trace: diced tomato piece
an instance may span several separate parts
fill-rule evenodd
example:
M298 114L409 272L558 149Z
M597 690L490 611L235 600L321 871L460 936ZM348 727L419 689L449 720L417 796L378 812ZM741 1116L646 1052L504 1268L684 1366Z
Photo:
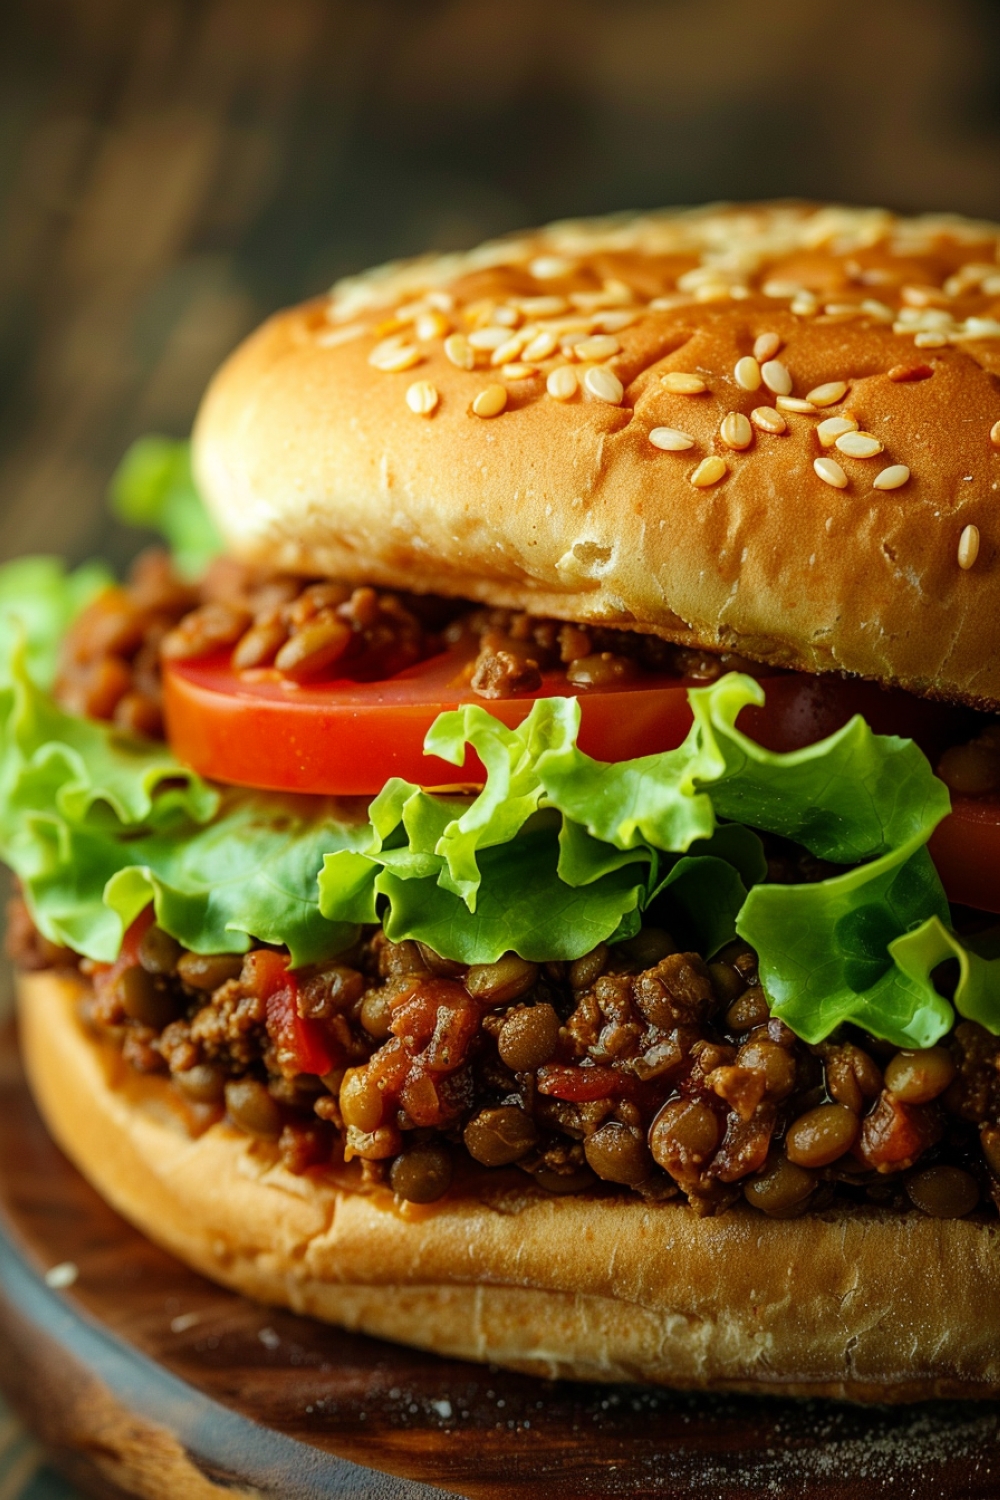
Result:
M320 1022L301 1016L298 1011L299 986L295 975L288 967L288 961L284 956L264 950L258 957L262 993L266 1004L266 1025L269 1037L275 1048L282 1071L290 1075L298 1073L324 1075L332 1071L334 1063L328 1039Z
M909 1105L898 1099L890 1091L884 1090L862 1124L861 1133L852 1153L866 1166L885 1174L906 1169L931 1145L942 1135L942 1125L935 1111L925 1106Z
M391 1031L403 1041L410 1056L419 1057L422 1068L429 1072L451 1072L463 1063L470 1043L479 1026L479 1010L461 983L445 979L420 980L412 996L394 1009Z
M634 1081L618 1070L605 1066L576 1067L553 1064L540 1069L538 1075L538 1087L541 1094L572 1102L588 1102L603 1098L631 1094L634 1090Z
M149 927L153 924L155 915L151 902L134 920L125 932L118 958L111 964L95 965L92 974L94 984L99 993L106 992L111 989L125 970L136 966L139 962L139 950L144 936Z

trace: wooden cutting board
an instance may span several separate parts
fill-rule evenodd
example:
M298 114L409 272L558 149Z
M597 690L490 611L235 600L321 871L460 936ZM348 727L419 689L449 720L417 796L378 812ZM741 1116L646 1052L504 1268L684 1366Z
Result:
M0 1387L71 1478L91 1495L177 1500L264 1495L299 1500L341 1495L383 1500L419 1500L450 1492L480 1500L534 1496L555 1500L688 1496L711 1500L864 1500L875 1495L910 1500L983 1500L1000 1495L1000 1406L950 1404L865 1411L829 1403L692 1396L629 1387L556 1384L410 1351L255 1305L206 1281L145 1241L106 1206L51 1144L29 1099L9 1030L0 1042Z

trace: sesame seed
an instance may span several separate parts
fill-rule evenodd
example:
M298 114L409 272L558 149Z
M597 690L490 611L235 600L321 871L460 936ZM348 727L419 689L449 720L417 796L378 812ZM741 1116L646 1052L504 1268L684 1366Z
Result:
M991 443L1000 449L1000 419L992 427L989 434Z
M964 322L954 333L954 339L971 339L996 338L1000 337L1000 320L992 317L969 316Z
M824 447L832 447L838 438L847 432L856 431L858 427L857 421L852 417L842 415L835 417L828 418L818 424L816 431L818 437Z
M493 350L490 357L490 364L495 367L508 363L518 357L522 351L525 341L522 334L514 334Z
M614 301L618 306L634 303L636 296L631 286L621 278L613 277L606 277L603 284L603 293L606 298Z
M709 265L702 263L682 273L677 279L676 285L678 290L683 293L692 294L701 286L706 284L719 283L722 279L719 271Z
M923 308L935 306L946 306L949 300L948 294L940 289L928 286L903 286L900 292L900 298L904 305L916 308Z
M369 364L380 371L392 373L403 371L421 362L425 358L416 346L403 344L393 340L386 340L374 348L369 355Z
M464 334L452 334L444 340L444 351L446 356L452 364L461 369L472 370L475 366L475 352Z
M958 562L961 569L968 570L973 566L978 556L980 547L980 533L978 527L972 523L964 528L959 541L958 550Z
M914 346L921 348L938 348L945 347L949 341L948 337L943 331L925 330L917 333L914 337Z
M492 323L496 305L493 299L481 298L467 304L463 310L463 317L468 325L475 328L482 328Z
M761 375L765 386L776 395L787 396L791 394L793 384L791 375L785 366L777 360L770 360L765 362L761 368Z
M394 316L400 326L408 323L413 324L418 317L427 310L427 302L423 299L406 303L397 307Z
M775 332L765 332L758 336L753 347L753 355L758 362L763 363L773 359L782 346L782 338Z
M506 379L519 380L528 378L538 373L536 365L523 362L511 362L503 366L501 372Z
M617 339L609 335L596 335L580 341L575 348L575 356L582 361L605 361L620 352L621 346Z
M775 435L785 433L787 429L787 423L781 413L770 407L757 407L752 411L750 421L761 430Z
M858 459L867 459L877 455L883 451L884 445L873 434L862 431L850 431L839 436L835 441L835 445L838 450L848 456Z
M605 333L613 333L618 332L634 324L641 316L640 311L627 310L623 309L603 312L594 319L595 329Z
M808 317L816 314L818 307L818 299L811 293L802 291L791 300L790 310L795 316Z
M761 383L761 371L760 366L756 358L752 356L744 356L737 361L734 370L734 376L737 383L743 390L754 391L758 389Z
M886 467L878 474L873 482L873 488L881 490L894 490L906 484L910 477L910 470L906 465L899 464Z
M532 260L528 267L530 273L536 280L550 280L568 276L575 269L572 262L558 255L542 255Z
M989 296L1000 296L1000 274L994 274L982 280L981 291Z
M436 289L427 293L426 300L430 307L442 312L451 312L454 308L454 297L446 291Z
M406 328L406 322L397 315L393 315L379 321L373 328L373 332L378 339L385 339L389 336L395 335L395 342L401 342L403 337L401 330Z
M783 411L804 414L815 414L819 409L806 399L788 396L776 396L776 407Z
M406 402L411 411L419 415L430 415L439 403L439 394L436 388L431 382L423 380L412 383L406 391Z
M616 280L607 280L602 291L596 292L574 292L569 294L568 300L576 307L594 314L607 309L621 308L633 304L635 299L631 289L623 282Z
M925 363L905 364L901 363L891 367L887 373L889 379L895 382L908 382L919 381L931 377L934 372L932 366Z
M809 391L806 398L816 406L825 407L835 404L842 400L847 393L848 387L845 381L823 383Z
M673 394L695 395L705 392L707 388L705 381L695 374L681 371L671 371L662 376L661 381L664 389Z
M624 388L621 381L612 371L600 366L589 368L584 378L584 386L589 393L598 399L613 405L619 405L624 397Z
M543 330L530 340L521 351L526 360L545 360L556 350L558 340L556 335L548 330Z
M471 410L478 416L484 418L490 418L500 414L506 407L508 394L506 388L499 384L492 384L480 391L473 401Z
M774 279L765 282L762 288L764 295L770 298L783 299L793 298L803 290L799 284L791 281Z
M526 316L537 319L559 316L567 311L569 305L565 298L557 296L539 296L519 298L518 305Z
M859 316L862 310L858 304L850 303L831 303L824 304L824 314L828 317L842 319Z
M731 296L733 288L729 284L720 280L704 283L696 288L692 294L695 302L704 303L727 299Z
M50 1288L56 1290L67 1289L75 1284L79 1276L79 1271L75 1262L60 1262L49 1269L44 1276L45 1283Z
M468 342L474 350L491 351L499 347L508 341L510 336L506 328L493 324L474 329L468 336Z
M652 429L649 434L649 440L653 446L663 451L672 452L685 451L694 446L694 438L681 430L669 427L661 426Z
M955 320L948 310L930 308L924 309L915 309L904 307L899 310L898 316L893 325L893 331L899 333L938 332L947 334L955 328Z
M861 310L878 321L885 323L892 323L895 318L894 312L887 304L875 299L864 299L861 304Z
M352 341L367 332L366 324L354 323L356 324L343 325L320 333L316 339L316 344L321 347L328 348L336 347Z
M713 455L702 460L689 477L690 483L696 487L703 488L709 487L719 482L728 473L728 467L725 461L720 457Z
M814 460L814 470L818 477L826 483L837 488L845 488L848 483L847 475L841 466L833 459L826 457L821 457Z
M577 373L571 365L562 365L551 371L546 380L546 387L548 394L557 400L564 401L570 400L576 393L578 388L578 380Z
M750 446L753 438L751 423L745 415L735 412L730 412L723 418L719 432L720 440L728 447L735 450L743 450Z
M490 320L492 324L507 328L518 327L522 320L522 312L516 307L509 304L502 304L492 312Z
M415 322L414 329L417 338L422 341L429 341L443 337L451 331L451 325L448 319L439 311L428 311L419 315Z
M589 338L589 331L582 331L578 330L565 333L560 342L560 350L566 358L575 358L575 349L577 345Z

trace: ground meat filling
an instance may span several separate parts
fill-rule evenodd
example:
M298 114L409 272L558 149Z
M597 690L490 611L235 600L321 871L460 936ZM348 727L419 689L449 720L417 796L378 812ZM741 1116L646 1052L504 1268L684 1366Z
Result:
M250 679L264 673L301 684L346 677L358 681L384 680L466 639L470 647L469 682L475 694L489 701L539 689L543 672L564 672L567 692L606 687L665 673L695 681L711 682L728 670L760 670L740 657L695 651L630 631L578 626L509 610L481 609L466 602L353 586L332 580L309 580L247 567L225 558L213 562L196 585L178 579L165 552L151 551L140 557L123 587L106 590L76 620L63 643L56 695L67 709L89 717L114 721L152 737L163 737L160 659L187 660L227 652L232 668Z
M803 1044L769 1009L751 948L735 941L711 962L679 949L667 932L649 927L629 942L599 947L573 963L531 964L510 953L494 964L465 967L412 942L393 944L376 928L337 960L287 976L284 957L265 947L242 956L189 954L156 926L146 928L136 964L81 966L94 980L84 1016L96 1033L114 1042L137 1071L167 1074L208 1123L223 1116L252 1137L272 1141L293 1173L359 1159L365 1181L388 1184L402 1199L427 1204L483 1169L517 1168L551 1193L596 1190L606 1185L653 1200L683 1195L698 1213L720 1213L739 1200L772 1217L791 1217L842 1200L955 1217L1000 1205L1000 1040L966 1020L938 1045L925 1051L903 1051L846 1027L818 1047ZM64 964L70 956L42 945L18 902L10 926L13 957L30 967ZM324 1074L302 1071L303 1054L287 1012L274 1007L275 973L282 977L281 997L322 1050Z
M195 585L179 580L166 553L155 549L140 555L124 585L106 590L77 618L64 639L55 691L63 707L87 717L113 721L154 738L163 738L161 660L190 660L226 652L233 669L251 680L264 674L303 684L346 677L356 681L384 680L465 640L470 644L469 686L477 696L490 701L538 691L546 674L564 674L565 684L555 680L552 691L585 693L668 674L690 683L710 683L732 669L759 676L761 666L735 654L694 650L637 632L547 619L508 609L486 609L461 601L360 587L332 580L309 580L242 565L227 557L215 560ZM953 792L980 797L1000 792L1000 723L990 723L974 740L946 748L935 769Z

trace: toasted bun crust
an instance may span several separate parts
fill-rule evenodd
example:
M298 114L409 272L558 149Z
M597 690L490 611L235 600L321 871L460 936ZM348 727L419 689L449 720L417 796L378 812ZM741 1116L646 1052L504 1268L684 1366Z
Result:
M815 672L839 670L982 707L1000 707L1000 433L1000 280L998 227L951 218L898 219L886 212L780 204L565 224L463 254L384 268L270 320L227 361L209 389L196 426L196 474L234 553L290 570L469 598L582 621L603 622ZM743 389L734 368L766 333L776 334L796 399L823 385L844 381L847 393L815 414L786 411L783 436L754 428L748 448L727 447L719 428L725 414L776 406L772 389ZM582 389L565 401L547 393L547 377L564 365L616 374L624 388L617 402ZM820 443L819 422L848 412L884 445L877 457L852 457ZM490 384L506 391L506 409L490 420L474 414L474 400ZM678 428L694 440L687 451L661 451L649 438L657 427ZM691 483L697 464L712 454L725 459L725 476L704 488ZM707 387L701 395L675 394L661 378L670 372L696 373ZM813 468L820 456L840 464L846 487L832 487ZM904 464L911 474L897 489L874 488L880 471ZM413 394L435 404L427 416L410 409L406 394L419 381L430 386ZM562 339L603 336L577 356Z
M91 1040L76 1017L81 981L44 972L20 981L23 1050L36 1098L60 1146L115 1208L158 1243L204 1274L248 1295L396 1341L551 1376L884 1401L1000 1395L1000 1227L995 1222L947 1221L875 1211L829 1213L781 1223L739 1210L708 1220L675 1203L647 1205L636 1199L544 1196L516 1189L442 1204L406 1218L387 1193L351 1192L316 1174L295 1178L276 1164L274 1152L218 1123L192 1140L168 1082L135 1074L112 1047Z

